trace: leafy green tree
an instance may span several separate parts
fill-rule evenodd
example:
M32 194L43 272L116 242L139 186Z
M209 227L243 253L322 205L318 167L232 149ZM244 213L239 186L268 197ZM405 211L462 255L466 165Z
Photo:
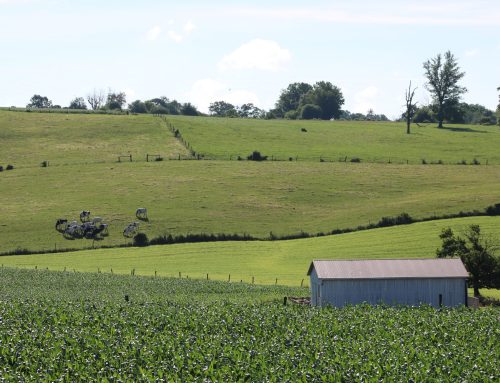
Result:
M493 244L482 236L479 225L470 225L464 239L455 235L450 228L444 229L440 235L442 241L442 245L441 249L437 249L436 254L438 258L455 257L460 257L470 275L470 282L474 290L474 296L480 296L479 288L485 287L490 288L500 288L500 258L493 253L494 249Z
M46 97L36 94L32 96L32 97L29 104L27 104L27 108L41 108L39 109L46 108L50 108L54 105L52 105L52 101L50 100Z
M257 107L252 103L246 103L236 108L237 110L238 116L244 118L262 118L265 114L265 112L261 109Z
M423 65L427 79L426 87L432 94L437 110L438 129L443 127L443 121L446 116L445 111L445 107L447 103L458 102L461 95L467 91L467 89L458 85L458 81L465 75L465 72L461 72L454 55L448 50L444 55L444 60L440 54L424 63Z
M67 108L72 109L77 109L86 110L87 108L87 106L83 97L75 97L70 103L69 107Z
M209 111L212 116L221 117L232 117L237 115L238 114L234 105L230 103L223 101L218 101L211 103L209 106Z
M301 105L302 98L309 92L314 88L309 84L301 82L297 82L295 83L289 84L287 88L281 91L281 93L273 111L277 117L283 117L289 111L298 111Z
M435 114L431 107L432 106L426 105L425 106L417 107L417 108L413 117L413 122L417 123L436 122Z
M319 81L314 84L313 88L304 95L300 101L301 106L308 104L313 104L319 106L321 109L321 119L328 120L332 118L339 119L341 112L341 108L344 103L344 99L340 89L329 82L323 81Z
M197 116L200 114L196 107L190 103L189 102L187 103L182 104L180 111L182 115L193 116Z
M295 120L299 118L299 111L295 110L291 110L287 112L286 112L284 116L285 119L290 120Z
M320 119L322 116L322 109L318 105L310 104L306 104L301 107L300 112L300 118L303 119L307 120L312 119Z
M149 111L148 110L145 103L140 100L137 100L128 105L128 109L133 113L146 113Z
M126 103L126 96L124 92L117 93L113 92L109 92L107 96L107 101L105 107L110 110L122 110L123 107Z

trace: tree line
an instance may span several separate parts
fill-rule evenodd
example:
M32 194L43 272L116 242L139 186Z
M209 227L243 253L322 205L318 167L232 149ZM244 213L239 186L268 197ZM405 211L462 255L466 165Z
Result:
M461 101L461 96L468 90L458 83L466 74L461 71L455 56L448 50L444 55L439 54L423 63L424 74L427 80L425 87L432 95L432 102L427 105L418 105L413 99L416 88L412 89L411 83L405 94L406 103L400 120L407 122L407 133L410 133L410 123L437 123L440 129L444 123L484 124L486 125L500 124L500 96L496 113L479 104L469 104ZM274 107L268 111L259 108L252 103L248 103L238 106L223 100L212 102L209 107L209 116L222 117L257 118L273 119L277 118L288 119L355 120L390 121L384 114L376 114L371 108L366 114L355 113L342 109L345 100L340 88L327 81L319 81L312 85L304 82L292 83L282 90ZM85 97L75 97L66 108L85 110L90 106L91 110L127 111L133 113L167 114L196 116L204 115L190 102L182 103L163 96L144 101L136 100L127 105L125 92L102 91L95 89ZM58 105L54 105L47 97L35 94L28 103L27 108L62 108Z
M126 106L126 94L123 92L116 92L110 91L106 94L103 90L95 90L84 97L75 97L65 109L86 110L90 109L96 111L100 110L105 111L121 111L126 110L131 113L142 113L161 114L182 115L197 116L201 114L193 104L189 103L181 103L176 100L171 100L163 96L144 101L138 100L134 101ZM35 94L30 100L26 107L29 109L33 108L42 109L62 109L61 105L54 105L51 100L44 96Z

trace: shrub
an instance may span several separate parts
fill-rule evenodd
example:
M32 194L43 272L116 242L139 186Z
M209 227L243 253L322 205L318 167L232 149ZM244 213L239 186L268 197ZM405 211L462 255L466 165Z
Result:
M312 104L305 104L301 109L300 114L300 118L303 119L307 120L312 119L317 119L321 118L322 114L322 110L320 106Z
M493 205L487 207L486 210L486 214L492 216L500 215L500 203Z
M413 218L407 213L401 213L401 214L395 217L382 217L380 220L377 224L378 227L385 227L398 225L409 224L414 222Z
M1 167L0 165L0 172L2 172L4 170L2 165Z
M474 158L471 164L474 165L480 165L480 161L475 158Z
M149 240L146 234L144 233L137 233L133 238L133 245L136 246L140 247L144 247L149 245Z
M259 151L255 151L247 157L248 160L257 161L262 161L267 160L268 156L263 156Z
M297 110L291 110L287 112L286 112L284 116L284 118L290 120L294 120L298 118L299 114Z
M463 165L467 165L467 164L466 160L463 160L457 164Z
M10 164L8 166L7 164L6 170L13 170L14 168L14 166Z
M421 163L423 164L427 164L427 161L424 159L422 159Z
M356 157L352 158L351 158L350 162L356 163L360 163L361 161L361 159Z
M155 158L155 161L163 161L163 157L159 156Z
M48 161L44 161L41 163L41 167L48 167L49 162Z

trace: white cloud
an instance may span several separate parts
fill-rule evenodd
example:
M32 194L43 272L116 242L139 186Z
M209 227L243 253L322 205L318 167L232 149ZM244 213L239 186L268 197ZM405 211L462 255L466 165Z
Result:
M377 87L373 86L368 86L368 87L356 93L354 97L355 103L353 108L353 112L363 113L367 113L368 109L372 109L376 110L376 100L380 93Z
M226 84L218 80L207 78L195 82L186 96L192 103L196 105L199 110L207 114L210 103L217 101L225 101L236 105L240 105L246 103L252 103L256 105L260 105L260 99L252 92L241 89L232 89Z
M172 30L169 30L167 33L167 37L171 40L177 43L178 43L182 42L183 38L183 36Z
M194 23L190 20L184 25L183 29L186 35L187 35L193 32L196 27Z
M148 40L152 41L156 40L159 36L162 30L161 29L159 26L154 26L154 27L150 29L147 33L147 36L146 36Z
M277 71L283 68L291 59L291 54L287 49L280 47L278 43L270 40L254 39L249 42L244 44L226 56L218 63L218 68L221 70L236 69L254 69L270 71Z

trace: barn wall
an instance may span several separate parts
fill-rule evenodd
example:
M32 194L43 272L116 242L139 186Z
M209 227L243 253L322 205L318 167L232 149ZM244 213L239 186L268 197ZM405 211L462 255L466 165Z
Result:
M404 305L411 305L428 304L439 308L439 295L442 294L442 305L452 307L466 304L466 283L465 279L452 278L444 279L392 279L352 280L324 280L321 287L321 305L330 304L339 307L345 306L347 304L359 304L365 302L371 304L378 304L383 303L391 305L403 304Z
M317 276L317 271L313 268L310 275L310 279L311 299L311 305L317 306L315 305L320 305L318 301L318 286L320 286L320 282Z

